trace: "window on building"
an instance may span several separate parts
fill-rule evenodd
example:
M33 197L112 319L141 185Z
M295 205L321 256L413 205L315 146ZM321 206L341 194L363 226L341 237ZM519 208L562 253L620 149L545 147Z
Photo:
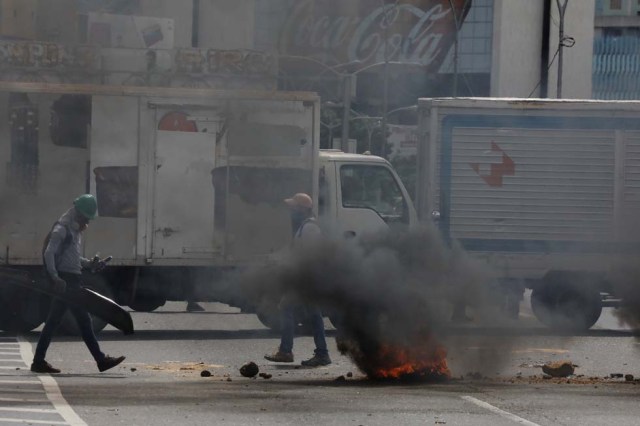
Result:
M55 145L80 148L86 148L88 139L88 131L91 121L91 97L84 95L63 95L53 103L51 109L50 128L51 140Z
M613 10L621 10L622 8L622 0L610 0L610 9Z

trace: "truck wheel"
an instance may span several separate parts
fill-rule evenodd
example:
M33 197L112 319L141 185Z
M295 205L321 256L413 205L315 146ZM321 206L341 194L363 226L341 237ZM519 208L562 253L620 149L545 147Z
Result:
M137 294L133 301L129 303L129 307L134 310L138 312L152 312L165 304L166 300L162 298L150 296L146 296L143 294Z
M531 297L531 303L533 312L540 321L547 326L554 329L569 331L582 331L587 330L596 323L602 313L602 300L597 286L586 283L581 284L567 274L550 274L541 285L533 289Z
M281 328L280 325L280 314L276 307L276 309L258 309L256 314L260 322L266 327L270 329L275 332L280 332Z
M13 333L19 333L31 331L39 326L43 323L47 316L50 304L50 297L45 295L22 288L14 287L16 288L0 287L0 305L2 308L0 311L0 330Z
M108 298L113 299L113 293L106 280L103 276L95 274L83 274L83 282L85 287L94 291ZM59 333L66 335L80 335L80 330L72 313L68 309L63 317L59 329ZM93 333L98 333L106 327L107 322L100 318L91 314Z

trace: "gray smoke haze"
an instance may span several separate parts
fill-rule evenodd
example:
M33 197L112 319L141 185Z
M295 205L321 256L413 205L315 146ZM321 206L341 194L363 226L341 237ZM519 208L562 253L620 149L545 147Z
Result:
M614 267L608 278L612 286L614 294L621 299L621 307L613 311L621 323L629 326L635 329L640 329L640 262L635 262L631 263L620 263Z
M480 322L500 321L497 307L491 303L490 286L493 276L488 268L467 256L465 252L456 247L450 248L443 244L436 229L423 229L415 232L387 232L364 236L357 240L343 241L325 240L296 251L280 264L245 275L242 280L245 294L252 294L258 303L277 304L281 294L290 293L305 303L314 303L333 318L339 318L338 335L338 348L352 358L361 370L371 377L375 368L390 361L378 356L383 349L389 347L400 348L410 356L423 358L424 362L438 355L439 347L450 328L451 307L453 302L462 302L472 309L475 319ZM466 345L464 336L457 336L455 345ZM499 353L489 357L494 362L499 362Z

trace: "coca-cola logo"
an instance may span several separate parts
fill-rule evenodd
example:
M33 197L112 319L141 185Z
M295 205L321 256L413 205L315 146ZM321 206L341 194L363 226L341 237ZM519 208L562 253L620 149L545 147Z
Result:
M423 64L428 70L437 70L455 39L456 19L462 23L471 5L472 0L401 0L396 3L382 2L378 0L297 0L286 22L280 37L280 53L284 56L301 56L310 57L330 65L347 64L356 64L359 69L372 64L387 61Z

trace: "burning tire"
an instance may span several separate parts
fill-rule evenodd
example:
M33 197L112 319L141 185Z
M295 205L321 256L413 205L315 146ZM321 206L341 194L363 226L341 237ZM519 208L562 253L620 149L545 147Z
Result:
M602 313L602 299L598 288L595 284L580 280L570 274L562 273L550 273L540 285L533 289L531 303L533 312L540 322L553 329L578 331L587 330L596 323Z

